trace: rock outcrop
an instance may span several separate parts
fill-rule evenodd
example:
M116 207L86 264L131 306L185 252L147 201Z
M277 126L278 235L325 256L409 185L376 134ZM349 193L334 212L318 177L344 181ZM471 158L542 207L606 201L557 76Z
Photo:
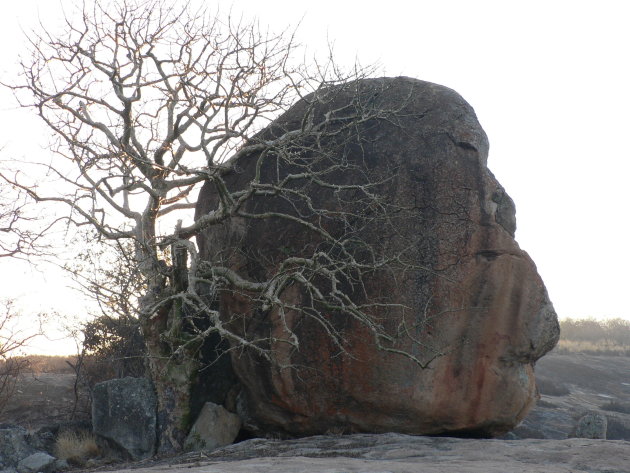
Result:
M31 433L22 427L11 424L0 424L0 473L46 473L60 470L60 462L53 456L46 452L40 450L45 450L39 432L35 433Z
M327 321L345 338L340 352L320 322L287 314L283 317L241 294L225 289L218 303L225 322L244 316L234 328L250 338L270 340L269 348L288 370L246 351L232 350L232 363L243 388L237 406L252 430L302 436L327 432L394 432L417 434L499 435L516 426L535 401L534 363L556 344L559 332L556 314L533 262L514 240L515 214L513 202L486 166L489 142L472 109L454 90L405 77L364 80L304 98L253 140L260 143L303 126L307 112L314 121L332 111L360 106L372 119L357 120L351 135L317 136L317 146L302 146L300 159L309 160L329 145L331 161L339 148L342 164L324 176L331 182L357 184L363 175L383 177L373 189L395 213L387 223L378 219L354 229L357 238L373 247L381 257L411 256L416 264L404 272L375 271L364 280L357 304L384 301L409 308L401 316L384 309L371 312L395 338L406 330L409 337L397 339L396 348L429 364L426 369L406 357L380 351L368 330L348 314L332 314ZM310 257L323 246L320 236L286 220L233 218L223 225L209 228L198 240L201 255L208 263L225 265L254 281L268 279L286 256ZM259 160L257 155L245 155L231 161L225 180L230 190L245 188L256 172L264 179L286 173L281 160ZM333 213L345 202L347 214L363 218L374 209L363 208L348 195L342 198L333 190L306 184L299 189L312 190L310 206ZM244 213L292 212L290 199L256 198L244 203ZM213 183L201 190L196 217L215 211L219 200ZM280 295L287 307L307 304L308 295L290 286ZM299 350L288 348L275 338L289 330L300 340ZM322 225L333 235L344 231L333 217Z
M156 443L156 398L151 384L148 379L127 377L120 379L115 379L96 384L93 391L92 414L93 431L98 436L106 441L108 445L117 449L129 458L135 460L150 458L155 453Z
M357 434L345 436L321 436L282 441L261 439L252 439L215 451L201 458L198 453L183 459L184 464L168 464L168 473L294 473L298 472L319 473L343 472L438 473L452 472L465 473L630 473L630 446L627 442L585 439L507 441L492 439L467 439L412 436L397 434ZM161 465L148 468L125 470L134 473L161 473L167 468Z
M36 451L30 444L28 431L20 426L4 424L0 426L0 470L4 468L15 468L21 460L36 452Z

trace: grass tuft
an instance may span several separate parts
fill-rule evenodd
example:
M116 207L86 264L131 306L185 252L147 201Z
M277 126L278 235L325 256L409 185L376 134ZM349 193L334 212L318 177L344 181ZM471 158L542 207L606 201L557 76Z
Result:
M84 466L89 459L97 457L100 453L100 451L93 434L84 431L82 432L67 431L59 434L56 441L55 448L56 457L60 459L65 460L71 465Z

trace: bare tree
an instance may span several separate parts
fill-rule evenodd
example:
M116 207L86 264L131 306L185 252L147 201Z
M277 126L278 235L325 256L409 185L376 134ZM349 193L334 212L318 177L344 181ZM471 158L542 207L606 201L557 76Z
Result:
M15 307L15 301L12 299L5 299L0 302L0 411L1 414L14 392L19 374L23 370L26 360L14 358L19 349L25 347L29 341L37 335L34 333L25 333L19 326L17 322L20 317L19 313Z
M92 390L95 384L107 380L129 376L140 377L146 376L146 351L140 325L138 300L145 293L144 281L134 262L134 249L132 240L99 240L98 234L91 229L76 236L81 242L78 253L71 261L66 261L63 267L71 276L80 292L95 305L87 310L90 319L72 323L68 330L75 338L77 346L77 358L75 363L68 362L75 374L75 403L73 411L74 416L80 408L89 414Z
M384 300L360 304L354 295L362 293L363 275L395 267L406 268L411 264L399 254L384 257L382 249L357 237L361 227L379 222L392 222L392 208L378 192L378 186L392 176L373 176L334 151L318 146L323 135L333 136L341 149L360 125L372 121L395 120L396 110L385 112L360 101L324 114L316 113L320 104L330 100L331 86L361 78L363 71L341 74L332 62L307 66L292 57L299 51L291 34L269 34L257 25L175 6L172 2L122 0L106 8L98 1L84 5L76 16L69 16L64 33L43 32L31 37L31 55L22 59L22 82L11 86L23 107L31 107L54 133L53 156L48 171L59 184L34 188L19 174L1 174L7 183L28 193L36 202L66 206L65 220L78 226L91 225L102 239L133 242L132 264L140 274L145 291L138 308L161 407L170 406L161 439L162 451L180 448L184 433L190 380L198 367L197 352L204 337L216 332L233 347L244 347L271 360L268 344L234 330L212 302L217 291L225 288L242 293L266 310L295 311L318 321L341 351L343 335L322 314L322 308L347 314L364 325L383 349L405 355L424 365L429 361L397 349L391 334L374 315L374 308L386 306L404 313L406 308ZM204 230L233 219L287 220L319 235L323 242L311 255L286 255L285 261L275 262L276 272L265 280L251 279L219 261L200 261L193 238ZM316 91L315 99L295 129L277 129L271 134L257 134L299 98ZM230 189L223 178L244 160L257 160L257 170L273 162L284 169L273 178L255 173L242 187ZM205 183L215 188L215 207L194 219L192 213L199 188ZM311 296L309 307L286 307L280 294L294 284L302 287ZM285 212L252 211L246 203L271 196L286 203ZM337 199L328 207L314 206L310 196L314 188L329 192ZM357 177L351 185L334 181L335 171L353 171ZM300 341L288 328L281 340L299 350ZM344 229L335 235L328 231L331 220ZM399 326L399 334L411 336L418 331ZM200 325L195 322L201 313L210 324ZM351 199L354 205L345 210L343 204Z
M38 219L28 209L29 200L26 193L4 181L0 181L0 258L27 258L32 255L42 253L45 247L42 242L42 238L48 229L36 226Z
M64 262L63 269L68 272L76 283L80 292L95 303L95 310L88 309L93 318L104 317L113 319L130 321L138 318L138 302L146 290L145 284L134 259L134 246L132 240L100 240L98 233L91 231L75 235L75 242L79 248L73 260Z

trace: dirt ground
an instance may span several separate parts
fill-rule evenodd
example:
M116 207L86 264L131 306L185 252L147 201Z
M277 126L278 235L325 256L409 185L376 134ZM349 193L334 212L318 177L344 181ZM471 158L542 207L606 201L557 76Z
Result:
M613 402L630 405L630 357L599 356L576 354L557 354L552 352L537 362L536 374L540 382L543 405L553 404L557 407L572 409L576 416L582 411L599 409L608 403ZM49 373L33 374L28 372L18 379L15 394L0 417L0 423L16 423L32 429L55 422L69 420L75 406L74 375L66 373L61 374ZM89 419L85 402L78 404L75 415L82 419ZM555 394L546 391L549 387L557 389ZM558 392L565 393L558 396Z
M74 375L63 373L25 373L18 377L13 395L0 415L0 424L5 423L18 424L30 430L36 430L43 426L71 420L74 414L74 420L81 420L89 418L85 405L84 396L75 409Z

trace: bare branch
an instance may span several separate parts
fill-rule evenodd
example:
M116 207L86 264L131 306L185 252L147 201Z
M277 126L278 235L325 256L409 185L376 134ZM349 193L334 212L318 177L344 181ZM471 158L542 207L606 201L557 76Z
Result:
M400 110L375 105L359 93L357 82L365 72L359 68L346 75L331 61L308 65L293 59L299 48L291 31L276 35L260 30L257 24L220 18L167 2L124 0L106 8L98 2L67 18L67 30L59 34L45 31L31 39L31 56L23 60L21 82L11 87L22 106L33 109L54 135L51 162L43 167L62 186L46 183L43 175L27 182L22 173L0 172L3 182L39 203L65 207L64 221L93 228L102 239L126 240L133 250L128 258L144 294L137 297L137 306L154 372L173 373L168 363L178 363L182 371L196 369L199 349L211 333L229 342L229 350L248 350L273 363L283 366L272 350L278 344L299 351L301 344L289 321L295 317L312 321L326 333L339 352L354 357L335 318L341 315L363 327L380 349L406 357L424 368L443 351L438 347L422 346L427 353L406 353L399 342L414 336L415 331L403 324L393 333L384 319L405 320L410 309L384 296L369 300L367 284L380 272L403 275L421 269L413 257L417 241L407 241L404 250L392 255L384 241L366 239L364 230L373 226L395 232L413 208L413 204L388 201L380 192L395 176L396 169L375 174L360 153L372 137L368 131L382 123L398 125ZM240 226L262 223L273 229L291 225L318 242L296 253L255 255L267 269L256 274L247 271L247 250L217 246L209 261L202 261L192 238L220 226L236 233ZM128 294L128 287L110 287L97 278L83 279L81 283L101 301L111 301ZM282 332L263 337L253 336L241 328L258 316L279 319ZM228 292L243 299L243 311L223 314L216 300ZM214 197L208 208L194 216L192 210L202 185L211 190ZM300 117L289 125L274 120L302 97ZM283 295L289 290L301 291L302 304L290 304ZM339 107L331 106L340 92L350 93L352 100ZM19 215L19 208L10 211L6 227L13 230L11 215ZM350 176L340 183L339 174Z

